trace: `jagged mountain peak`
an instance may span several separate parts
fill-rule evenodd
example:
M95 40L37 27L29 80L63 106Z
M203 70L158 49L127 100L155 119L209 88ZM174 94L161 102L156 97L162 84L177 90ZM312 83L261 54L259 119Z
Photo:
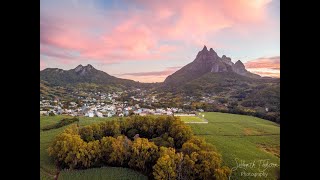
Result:
M203 51L208 51L208 50L206 46L205 44L202 50Z
M79 75L84 75L93 70L97 70L90 64L89 64L86 66L84 66L80 64L81 65L79 65L73 70L76 72L81 74Z
M74 70L77 72L81 71L83 67L81 64L77 66Z
M195 60L194 61L204 62L205 63L213 61L216 61L217 58L219 58L216 52L211 48L210 48L209 52L206 46L204 46L204 48L200 51L198 53Z
M200 77L209 72L218 73L226 72L239 74L240 75L249 77L254 78L258 78L261 76L250 73L246 70L244 64L239 60L234 64L231 60L231 58L224 55L220 58L218 55L211 47L209 51L205 45L202 50L198 52L198 53L194 61L185 66L171 75L166 78L165 83L180 83L187 82L193 79Z
M87 64L87 66L85 67L90 68L94 68L91 64Z
M241 60L238 60L235 64L235 65L239 65L244 67L244 65Z

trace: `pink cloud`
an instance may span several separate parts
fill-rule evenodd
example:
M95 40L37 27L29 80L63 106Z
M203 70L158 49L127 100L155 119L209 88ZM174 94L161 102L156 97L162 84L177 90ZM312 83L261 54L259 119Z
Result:
M266 18L266 5L272 1L273 0L224 0L222 1L221 2L221 8L223 11L225 16L234 21L239 23L251 23L258 22Z
M72 55L71 55L66 51L62 49L56 50L53 49L42 45L41 47L40 45L40 50L41 54L46 56L53 57L61 59L73 59L76 58Z
M116 75L114 76L118 76L122 78L132 79L133 80L143 82L163 82L168 75L170 75L176 71L181 68L180 66L178 67L169 67L161 71L153 71L141 72L127 73Z
M280 70L274 70L266 68L251 68L253 69L248 69L249 71L253 73L258 74L264 77L269 77L280 78Z
M273 57L264 57L249 61L245 63L246 68L263 68L276 69L280 69L280 56L275 56Z
M41 54L64 60L85 60L92 59L106 63L113 63L126 60L155 60L168 59L172 58L171 53L180 52L176 45L166 44L161 41L177 41L182 44L202 46L204 43L211 47L218 47L210 42L208 37L228 27L232 27L240 23L255 23L263 19L265 15L264 6L271 0L259 0L255 1L247 0L228 0L224 1L208 0L180 0L172 1L166 0L160 1L134 0L129 2L138 6L143 9L136 10L135 8L123 11L119 10L101 13L94 10L89 2L84 6L76 4L77 6L72 5L70 9L64 8L58 10L69 12L65 14L54 13L56 17L41 17L40 25L41 27L41 44L55 48L53 50L41 49ZM63 52L60 50L77 52L79 56L70 55L70 53ZM114 21L118 23L110 23Z
M258 74L262 76L276 77L280 77L280 56L275 56L273 57L266 57L260 58L246 62L245 65L248 71Z
M130 73L126 73L120 75L122 76L166 76L170 75L182 67L170 67L162 71L158 71L144 72Z

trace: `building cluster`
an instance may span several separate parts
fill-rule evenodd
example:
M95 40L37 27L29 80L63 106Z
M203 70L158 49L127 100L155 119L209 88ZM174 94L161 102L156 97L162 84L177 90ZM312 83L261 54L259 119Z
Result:
M139 103L133 105L129 105L127 101L117 101L116 99L121 96L122 92L112 93L107 94L98 92L96 93L87 93L85 97L83 96L77 96L76 98L81 104L71 101L61 101L58 99L50 100L42 99L40 102L40 115L48 115L52 114L55 115L59 115L64 114L72 116L100 117L112 117L116 116L120 117L127 116L134 114L143 116L146 115L172 115L175 113L181 113L184 111L182 109L171 107L173 108L140 108L139 102L143 103L151 101L152 102L157 102L156 96L146 97L142 97L143 94L137 94L138 97L132 96L129 98Z

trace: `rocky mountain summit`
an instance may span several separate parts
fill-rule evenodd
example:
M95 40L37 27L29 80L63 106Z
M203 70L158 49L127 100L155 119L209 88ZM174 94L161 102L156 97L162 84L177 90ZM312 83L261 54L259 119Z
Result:
M209 51L205 45L201 51L199 51L194 61L188 64L182 68L166 78L165 83L180 83L189 81L200 77L207 73L212 72L216 73L225 72L235 73L244 76L252 78L260 78L260 76L247 71L243 63L239 60L235 63L232 62L230 57L225 56L224 54L221 58L211 47Z
M104 85L128 86L138 84L132 80L128 80L119 78L112 76L105 72L95 69L92 65L88 64L87 66L84 66L80 64L76 68L68 70L66 70L55 68L47 68L42 71L40 71L40 79L49 83L49 84L56 85L78 84L81 83L94 83Z
M86 75L90 72L94 71L98 71L91 65L89 64L86 66L82 66L81 64L79 65L74 69L73 70L77 73L82 76Z

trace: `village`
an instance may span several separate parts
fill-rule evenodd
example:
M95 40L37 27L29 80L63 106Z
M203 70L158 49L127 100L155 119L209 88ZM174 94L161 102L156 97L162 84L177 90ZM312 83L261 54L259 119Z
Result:
M173 107L151 108L141 107L140 102L147 103L159 102L154 96L149 97L147 96L143 97L144 93L143 91L136 94L138 96L130 96L128 101L123 101L119 100L121 96L124 92L121 91L112 93L92 92L81 92L81 97L79 92L74 92L75 101L68 101L62 100L58 98L52 99L46 99L42 98L40 101L40 115L61 115L61 114L73 116L100 117L122 117L132 115L138 115L142 116L147 115L174 115L175 113L182 114L194 114L195 112L186 111L180 108ZM199 113L204 111L202 109L198 109Z

